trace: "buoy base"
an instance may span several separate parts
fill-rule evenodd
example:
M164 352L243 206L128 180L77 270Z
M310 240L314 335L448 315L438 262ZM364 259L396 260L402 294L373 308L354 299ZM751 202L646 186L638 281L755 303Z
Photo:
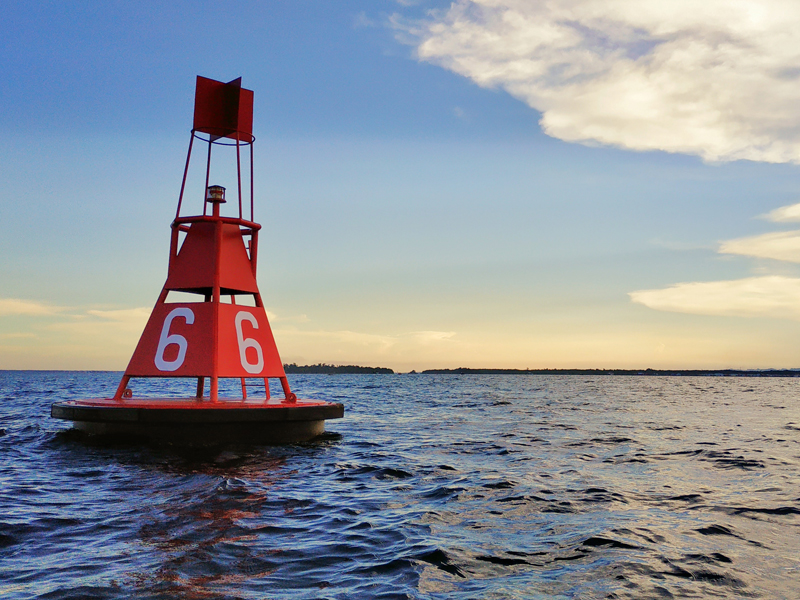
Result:
M204 445L228 442L245 443L255 443L273 445L288 444L308 441L325 433L325 420L299 422L246 424L218 424L210 425L192 424L186 425L160 424L106 423L79 421L73 421L73 428L88 434L107 437L136 437L145 438L183 445Z
M225 442L273 444L285 444L307 441L324 433L326 419L342 418L344 411L343 404L318 401L300 400L293 402L256 400L258 401L222 400L216 402L194 399L87 399L52 404L51 417L72 421L75 429L94 435L114 437L142 437L171 443L204 445Z

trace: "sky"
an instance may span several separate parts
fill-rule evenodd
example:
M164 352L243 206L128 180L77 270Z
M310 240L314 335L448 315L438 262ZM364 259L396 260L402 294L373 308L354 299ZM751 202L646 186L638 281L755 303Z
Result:
M124 369L166 277L169 237L190 135L196 75L227 81L240 76L254 94L256 220L264 226L260 239L259 284L283 362L382 365L400 371L453 367L558 368L800 368L800 5L789 1L523 0L369 0L240 2L4 2L0 47L0 369ZM234 177L222 168L217 184L231 186Z

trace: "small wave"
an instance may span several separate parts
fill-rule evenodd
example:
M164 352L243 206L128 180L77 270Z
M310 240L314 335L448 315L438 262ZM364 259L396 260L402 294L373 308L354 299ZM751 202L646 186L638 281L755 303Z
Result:
M588 538L581 543L582 546L591 547L604 547L624 549L639 549L639 546L634 545L607 538L597 536L593 536Z
M800 508L789 506L781 506L783 507L769 508L749 508L745 507L733 509L732 514L753 514L776 515L800 515Z
M481 556L476 556L476 560L504 566L509 566L527 564L532 564L528 561L520 558L502 557L486 555Z
M507 489L515 487L517 484L511 481L503 480L496 482L486 483L482 485L483 488L492 489Z
M720 525L709 525L711 526L699 528L694 530L704 535L724 535L738 537L727 527Z
M443 571L462 578L467 577L459 566L453 564L449 556L442 550L437 548L423 553L416 554L413 558L420 561L426 562Z

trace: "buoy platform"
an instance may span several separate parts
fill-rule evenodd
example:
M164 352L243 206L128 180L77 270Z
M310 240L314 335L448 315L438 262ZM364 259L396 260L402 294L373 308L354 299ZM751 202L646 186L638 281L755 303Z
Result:
M51 408L51 417L72 421L75 429L91 434L107 436L134 436L179 443L231 441L238 442L280 444L308 441L324 433L326 419L342 418L344 413L343 404L309 400L297 400L291 403L280 400L261 400L220 399L215 403L193 399L155 398L128 400L102 399L98 398L54 403Z
M325 432L325 420L343 417L344 409L341 403L299 399L290 389L256 280L259 232L262 227L253 220L253 91L241 88L241 78L225 83L198 76L196 86L194 119L175 219L172 223L167 279L119 385L113 397L56 402L51 408L51 417L72 421L76 429L92 434L112 436L141 436L183 443L213 443L218 440L278 444L307 441ZM210 184L213 147L226 151L235 150L235 171L228 176L235 179L238 201L238 214L222 215L226 187ZM193 188L202 193L203 214L180 216L195 139L207 143L204 185L199 183ZM196 380L196 394L189 398L155 398L135 396L131 383L141 378L179 378ZM219 379L241 380L241 398L220 398ZM249 163L249 177L245 177L245 191L249 191L249 219L243 217L243 163ZM263 380L264 397L248 396L247 379ZM276 400L270 397L269 379L279 379L284 398ZM249 146L249 157L240 150ZM214 169L215 178L224 170Z

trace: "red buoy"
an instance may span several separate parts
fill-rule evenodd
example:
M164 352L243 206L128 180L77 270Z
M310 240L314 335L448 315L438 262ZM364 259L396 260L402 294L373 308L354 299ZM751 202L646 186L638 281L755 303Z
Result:
M324 432L324 420L343 417L343 404L299 399L292 393L274 340L256 280L259 225L253 219L253 138L252 131L253 91L241 88L241 78L228 83L197 77L194 120L175 220L172 224L168 277L114 397L53 403L51 417L73 421L76 428L90 433L140 435L182 442L205 442L222 438L273 443L287 443L308 440ZM221 216L221 205L226 202L224 186L209 185L213 147L235 149L237 170L238 217ZM208 144L202 215L180 216L195 138ZM189 398L136 398L132 391L135 378L162 378L166 377L191 378L197 381L196 395ZM242 147L249 147L250 219L243 217L242 190ZM232 377L241 381L241 398L219 397L219 379ZM247 378L263 380L264 395L257 398L247 392ZM284 398L270 399L269 382L271 378L279 379ZM170 301L170 293L191 294L192 301ZM206 379L210 393L205 395Z

